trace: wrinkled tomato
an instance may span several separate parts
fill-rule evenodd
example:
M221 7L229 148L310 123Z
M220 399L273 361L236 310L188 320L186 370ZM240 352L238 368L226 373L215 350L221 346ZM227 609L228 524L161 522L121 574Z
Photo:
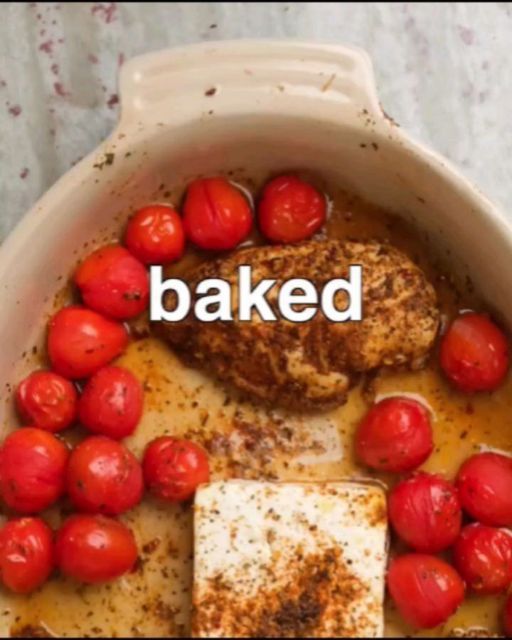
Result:
M80 291L84 302L86 306L110 318L124 320L132 318L143 312L148 305L149 293L149 277L144 265L127 250L119 245L109 245L98 249L88 256L80 265L75 273L74 280Z
M78 402L78 393L73 383L52 371L35 371L25 378L19 385L16 392L16 400L18 411L24 421L37 427L52 432L58 432L70 426L76 418Z
M458 609L464 598L464 583L453 567L435 556L419 554L410 554L397 557L391 562L388 572L387 583L390 593L400 613L406 622L417 629L431 629L443 623Z
M454 320L443 337L440 350L440 361L441 367L448 379L459 389L464 392L492 391L497 388L503 380L508 370L509 364L509 351L508 340L500 328L485 315L474 313L465 313Z
M420 473L397 484L391 492L388 500L389 518L392 525L399 537L415 550L424 553L437 553L451 546L457 538L461 528L462 516L462 511L456 488L450 483L438 476L425 473Z
M54 567L54 558L53 535L51 530L42 519L26 517L9 521L0 530L0 579L7 588L16 593L27 594L41 586L48 578Z
M190 441L173 438L169 436L162 436L152 441L146 449L143 460L143 469L145 481L148 488L155 496L167 501L183 501L192 497L200 484L208 482L209 478L209 464L206 452L198 445Z
M207 250L228 250L233 249L247 237L252 228L253 218L249 203L241 191L223 177L199 179L191 183L187 190L183 210L183 221L186 237L199 248Z
M472 524L463 529L455 545L453 554L455 566L468 587L473 591L480 594L497 594L507 590L512 582L512 539L511 534L503 530L479 524Z
M185 247L185 237L182 220L177 212L170 206L154 204L144 207L137 211L128 224L124 240L127 247L133 255L145 264L164 264L176 261L182 257Z
M103 516L98 516L78 514L70 517L66 520L57 532L55 545L57 566L63 574L81 582L92 584L110 581L132 570L137 559L137 546L132 532L126 525L114 519Z
M397 472L404 472L414 469L423 463L429 456L433 449L433 440L429 412L422 404L409 398L396 396L384 399L373 406L366 415L359 426L356 436L356 453L359 460L369 467L380 471Z
M326 198L310 184L292 175L284 175L271 180L265 187L258 208L258 220L261 231L268 239L275 243L293 243L308 239L321 228L326 219Z
M143 493L143 479L141 467L134 455L119 442L102 436L92 436L82 441L73 451L70 457L66 478L66 482L68 494L73 504L78 510L91 513L101 513L107 515L115 515L123 513L139 503Z
M60 375L73 379L87 378L102 367L108 364L124 350L128 343L128 334L124 326L120 323L106 318L94 311L78 306L71 306L62 309L56 313L50 321L48 337L48 353L52 366Z
M512 458L498 453L490 452L484 452L470 457L460 468L457 478L457 485L463 509L476 520L489 526L512 526Z
M101 434L116 439L121 439L133 433L141 417L143 408L143 389L141 384L130 371L121 367L113 366L108 366L101 369L91 377L85 386L79 404L79 416L81 423L94 433Z
M11 433L4 441L0 449L0 493L6 505L17 512L25 514L35 513L44 510L55 502L64 493L65 485L65 473L69 455L67 447L50 432L31 427L24 427Z

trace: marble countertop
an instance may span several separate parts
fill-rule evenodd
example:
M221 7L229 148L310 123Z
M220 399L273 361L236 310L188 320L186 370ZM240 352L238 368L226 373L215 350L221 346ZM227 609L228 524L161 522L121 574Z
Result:
M117 73L124 60L140 53L195 41L251 37L301 38L360 45L370 53L374 63L381 100L385 110L406 129L453 161L512 217L512 131L510 111L512 102L512 74L509 67L512 41L512 3L126 3L9 3L0 4L0 242L43 192L70 167L96 146L113 127L118 115Z

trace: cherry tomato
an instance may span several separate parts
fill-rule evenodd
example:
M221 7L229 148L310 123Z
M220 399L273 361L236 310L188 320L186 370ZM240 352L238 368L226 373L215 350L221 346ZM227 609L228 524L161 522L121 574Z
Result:
M408 554L396 558L391 563L388 571L387 584L391 595L400 613L406 622L417 629L428 629L433 628L445 622L457 609L464 599L464 584L457 572L447 563L434 556L419 554Z
M99 370L86 384L79 402L79 416L81 423L94 433L105 435L115 439L121 439L133 433L142 415L143 403L143 389L141 384L129 370L115 366L108 366Z
M80 291L85 304L92 309L114 319L125 320L135 317L145 310L148 304L149 294L149 277L144 265L126 249L118 245L110 245L97 249L83 261L75 273L74 280Z
M250 206L244 195L226 179L219 177L200 179L193 182L188 187L183 208L184 216L183 221L186 237L199 248L209 250L228 250L233 249L248 236L251 229L253 220Z
M426 408L417 401L404 397L397 396L384 399L373 406L363 419L356 435L356 452L359 459L366 465L371 468L383 471L396 472L403 472L411 470L422 464L429 456L433 449L432 431L429 414Z
M200 484L208 482L209 478L209 464L207 455L201 447L190 441L173 438L169 436L162 436L152 441L146 449L143 460L143 469L146 485L153 494L166 501L183 501L192 497Z
M62 309L54 315L49 324L48 345L49 357L53 368L60 374L68 378L77 379L88 377L122 353L128 343L128 333L122 324L105 318L94 311L77 306L70 306Z
M143 479L141 467L134 455L125 447L121 443L102 436L92 436L82 441L73 451L70 457L66 478L68 494L73 504L78 510L91 513L101 513L107 515L115 515L123 513L139 503L143 493Z
M504 629L507 637L512 637L512 594L507 598L504 610L503 617Z
M441 367L448 379L460 390L464 392L491 391L497 388L503 380L508 370L509 364L509 350L507 338L501 330L490 320L484 315L473 313L466 313L456 318L448 329L441 342L440 355L440 361Z
M163 264L177 261L182 257L185 247L185 236L182 221L179 215L172 207L164 205L150 205L138 210L130 220L128 224L124 240L127 247L133 255L145 264Z
M274 243L295 243L309 238L321 228L326 218L326 198L308 183L292 175L283 175L272 180L265 186L258 210L259 225L263 234Z
M132 570L137 559L137 549L135 540L132 532L126 525L114 519L99 515L94 516L78 514L68 518L57 532L55 549L57 565L63 574L81 582L92 584L113 580Z
M467 587L480 594L497 594L506 590L512 582L512 539L511 534L503 530L494 528L479 524L472 524L463 529L454 547L454 565L466 583Z
M490 526L512 526L512 458L494 452L484 452L470 457L460 468L457 478L457 484L463 509L477 521Z
M4 585L12 591L19 593L26 594L36 589L46 581L53 569L54 563L53 535L51 530L42 519L26 517L8 521L0 531L0 578Z
M388 504L390 522L399 537L415 550L424 553L437 553L451 546L457 538L461 528L462 512L457 492L454 486L439 476L425 473L420 473L397 484L390 494Z
M17 388L16 399L18 410L23 420L45 430L53 432L61 431L73 423L77 415L78 395L76 388L70 381L51 371L37 371L32 373L21 382Z
M20 513L28 514L42 511L51 505L64 493L65 485L65 472L69 454L68 450L65 445L52 434L46 431L31 427L24 427L8 435L0 448L0 493L6 505Z

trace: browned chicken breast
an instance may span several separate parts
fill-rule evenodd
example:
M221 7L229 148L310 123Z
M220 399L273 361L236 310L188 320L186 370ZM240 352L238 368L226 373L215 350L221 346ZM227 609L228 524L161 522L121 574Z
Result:
M347 278L350 264L361 265L363 270L363 320L335 323L328 320L320 309L312 320L304 323L292 323L280 316L277 306L277 287L266 296L277 317L278 322L263 322L256 314L250 322L199 322L191 313L180 323L161 323L159 331L175 350L195 365L203 368L258 400L295 409L318 409L343 403L348 390L359 374L384 366L403 366L413 369L421 367L433 344L438 326L438 313L435 293L422 271L405 255L391 246L374 242L351 242L323 241L287 246L266 246L241 249L226 257L202 264L186 277L193 292L198 281L208 277L223 278L233 285L232 308L237 309L237 268L247 263L253 267L253 284L264 278L276 278L279 283L292 277L309 279L320 292L326 282L334 278ZM347 307L347 295L341 291L334 298L337 309ZM169 293L163 305L172 310L176 304L175 294Z

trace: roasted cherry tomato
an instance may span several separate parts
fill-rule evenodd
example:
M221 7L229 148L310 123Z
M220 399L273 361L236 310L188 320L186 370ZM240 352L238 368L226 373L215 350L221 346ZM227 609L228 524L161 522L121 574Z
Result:
M23 420L39 428L54 432L60 431L71 425L77 416L78 394L76 389L72 382L51 371L37 371L32 373L21 382L17 388L16 397L17 408Z
M439 476L425 473L420 473L397 484L392 491L388 499L389 518L392 525L399 537L415 550L424 553L437 553L451 546L457 538L461 528L462 512L456 488L451 484Z
M509 351L508 340L502 331L488 318L484 315L473 313L466 313L456 318L448 329L441 342L440 355L440 364L445 374L455 387L464 392L491 391L497 388L503 380L508 370L509 364Z
M134 256L146 264L164 264L176 261L182 257L185 247L185 236L182 221L178 213L170 206L156 204L147 206L137 211L128 224L124 240L127 247Z
M54 558L53 535L51 530L41 518L24 517L7 522L0 531L0 577L3 584L13 592L25 594L36 589L46 581L54 567Z
M94 516L78 514L68 518L57 532L55 545L57 567L66 575L78 581L90 584L105 582L115 579L132 570L137 559L137 549L135 540L132 532L126 525L114 519L99 515Z
M284 175L271 180L265 187L258 208L258 218L261 231L269 240L275 243L295 243L309 238L320 229L326 219L326 200L324 196L308 183L292 175Z
M79 404L79 416L81 423L94 433L105 435L117 439L123 438L133 433L142 415L143 403L143 389L141 384L129 370L115 366L108 366L101 369L91 377L85 386Z
M88 377L122 353L128 343L128 334L123 324L108 319L94 311L78 306L70 306L62 309L54 315L49 324L48 345L48 353L53 368L60 374L68 378L77 379Z
M119 442L102 436L92 436L81 442L73 451L70 457L66 478L67 491L73 504L78 510L91 513L101 513L107 515L115 515L123 513L139 503L143 493L143 479L141 466L133 454Z
M188 187L183 208L184 216L183 221L186 237L199 248L207 250L228 250L233 249L247 237L252 227L253 217L249 203L241 191L224 178L217 177L213 178L201 179L192 182Z
M505 605L503 617L504 629L507 637L512 637L512 594L508 596Z
M90 308L111 318L122 320L133 318L145 310L148 304L149 294L149 278L145 266L126 249L118 245L110 245L98 249L88 256L80 265L75 273L74 280L80 291L84 302Z
M433 448L433 443L429 412L422 404L409 398L396 396L384 399L373 406L363 419L356 435L356 452L360 461L371 468L383 471L394 472L403 472L411 470L422 464L429 456Z
M65 472L69 454L68 450L65 445L52 434L47 431L31 427L24 427L13 432L5 439L0 449L0 493L7 506L20 513L28 514L42 511L51 505L64 493L65 485Z
M484 452L471 457L462 465L457 477L457 484L463 509L477 521L490 526L512 526L512 457L492 452Z
M453 557L455 566L468 587L475 592L481 594L497 594L507 590L512 582L512 538L511 534L503 530L479 524L472 524L463 529L454 547Z
M434 556L419 554L408 554L396 558L391 563L388 571L387 584L391 595L400 613L406 622L417 629L428 629L433 628L445 622L457 609L464 599L464 583L458 574L449 564Z
M169 436L162 436L152 441L147 447L144 455L143 464L144 479L149 490L156 496L167 501L183 501L192 497L200 484L208 482L209 478L209 466L207 454L201 447L190 441L173 438Z

